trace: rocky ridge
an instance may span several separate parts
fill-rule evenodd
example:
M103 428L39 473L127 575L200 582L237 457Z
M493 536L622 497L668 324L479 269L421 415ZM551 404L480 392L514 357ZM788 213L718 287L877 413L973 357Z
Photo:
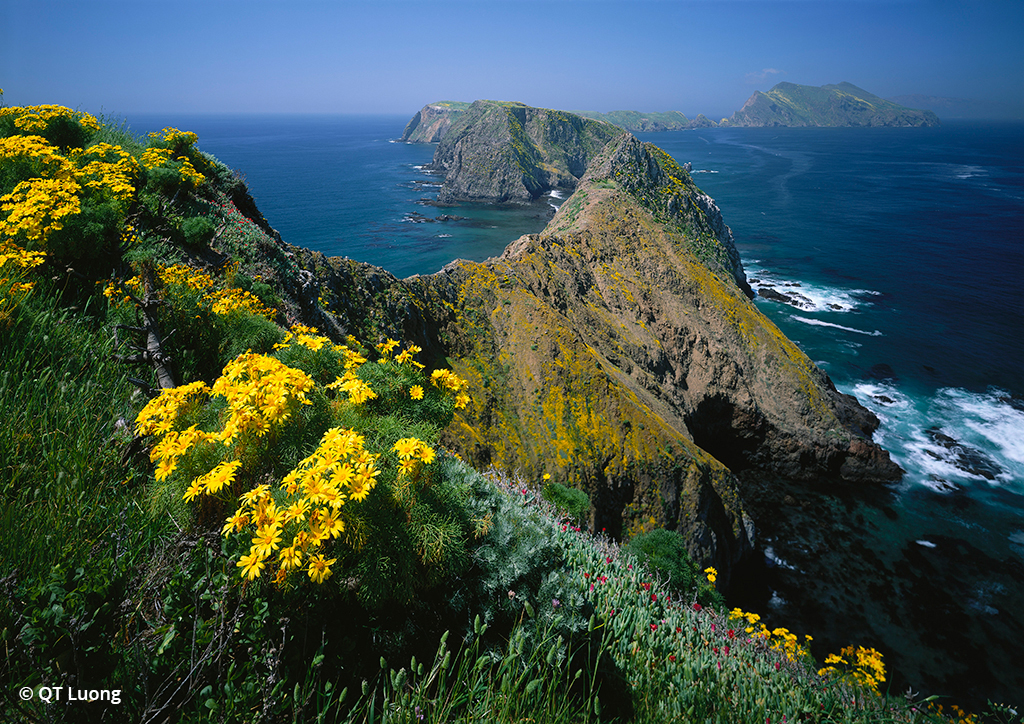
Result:
M615 535L651 523L685 534L695 559L728 573L752 558L755 528L743 505L743 479L760 476L803 481L825 489L842 484L867 484L899 478L900 470L869 438L878 421L852 398L837 393L826 375L754 307L728 230L713 202L696 187L686 170L654 146L621 133L597 154L571 196L541 234L525 236L509 245L501 257L482 263L455 261L436 274L400 280L373 266L299 249L289 251L299 268L303 317L338 336L349 333L374 341L386 336L413 341L424 348L423 362L447 365L470 382L472 401L446 432L447 443L479 468L493 465L538 479L545 472L588 493L592 503L591 525Z

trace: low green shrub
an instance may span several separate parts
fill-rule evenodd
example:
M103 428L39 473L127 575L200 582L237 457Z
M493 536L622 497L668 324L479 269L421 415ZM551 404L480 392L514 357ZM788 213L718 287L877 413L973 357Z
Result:
M580 490L568 487L556 482L550 481L544 485L542 492L544 499L552 503L560 513L570 519L577 525L581 525L587 517L590 507L590 500L586 493Z

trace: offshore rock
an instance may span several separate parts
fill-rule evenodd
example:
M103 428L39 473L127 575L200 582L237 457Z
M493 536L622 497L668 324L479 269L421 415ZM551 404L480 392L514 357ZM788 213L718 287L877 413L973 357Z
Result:
M446 175L438 198L439 202L480 201L503 203L528 203L551 189L573 190L591 160L609 140L624 131L609 124L560 111L530 107L520 103L489 101L475 101L452 125L438 144L432 164L433 169Z

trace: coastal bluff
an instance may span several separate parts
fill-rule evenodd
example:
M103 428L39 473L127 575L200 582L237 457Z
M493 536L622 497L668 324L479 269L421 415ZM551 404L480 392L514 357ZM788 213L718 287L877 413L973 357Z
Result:
M446 444L480 469L493 466L537 479L544 473L587 492L591 502L591 526L615 536L650 523L683 533L695 560L728 573L754 557L756 523L744 509L743 479L756 474L821 486L867 485L899 479L901 471L870 438L879 421L851 397L838 393L828 378L754 306L731 236L714 202L697 188L686 170L660 149L617 131L593 156L570 196L542 232L513 241L501 256L481 263L456 260L436 274L399 279L375 266L284 245L297 270L287 294L298 302L297 316L338 338L350 333L373 342L388 336L417 343L427 364L450 367L470 383L471 402L445 433ZM577 128L573 119L558 119L562 127ZM518 120L524 109L505 106Z

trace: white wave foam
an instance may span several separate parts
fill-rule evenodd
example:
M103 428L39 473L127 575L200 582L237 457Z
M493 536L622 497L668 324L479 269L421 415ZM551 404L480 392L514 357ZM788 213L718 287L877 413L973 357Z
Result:
M691 170L690 173L695 174L703 173L714 174L721 173L716 170L711 170L701 169L699 170Z
M551 197L557 199L564 199L566 194L562 191L555 189L552 190L547 193Z
M966 485L984 484L1024 491L1024 411L1011 404L1009 393L994 388L982 393L956 388L942 388L930 397L913 397L900 391L894 384L878 382L861 382L849 391L880 418L881 424L874 437L875 441L890 451L895 461L907 471L906 482L924 485L940 492L947 493Z
M852 332L869 336L884 336L881 332L877 330L870 332L854 328L815 319L798 316L793 316L792 319L814 326L819 326L839 329L845 331Z
M927 548L931 548L933 549L937 547L937 544L927 540L923 539L919 539L915 541L917 544Z
M758 266L758 260L751 260L744 263L750 285L760 296L764 296L762 290L772 290L788 298L785 303L807 312L849 312L871 304L867 298L880 295L878 291L863 289L847 289L803 282L786 278Z

